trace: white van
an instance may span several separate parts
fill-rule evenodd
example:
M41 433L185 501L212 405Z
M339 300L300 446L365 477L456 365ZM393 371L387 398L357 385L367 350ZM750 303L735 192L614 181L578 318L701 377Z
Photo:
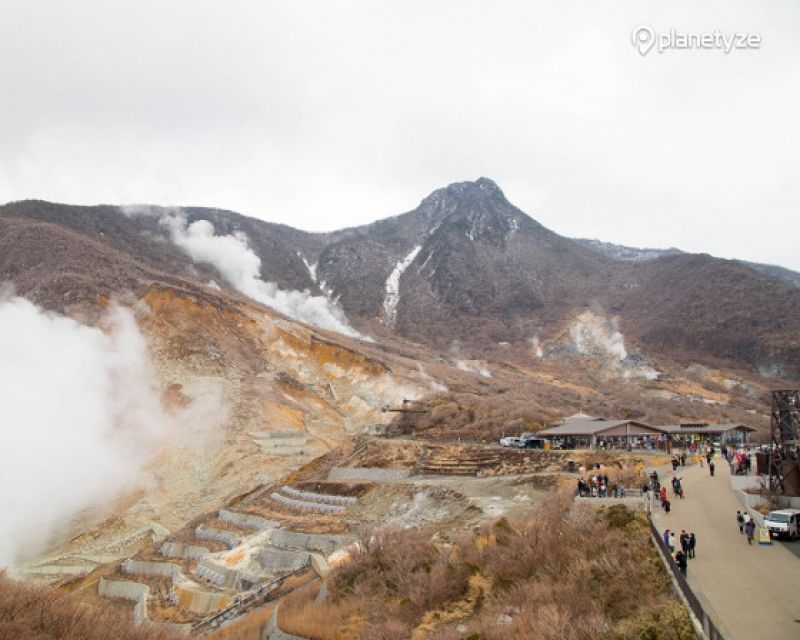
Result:
M769 530L771 537L787 537L795 541L800 535L800 510L796 509L784 509L772 511L765 517L764 526Z

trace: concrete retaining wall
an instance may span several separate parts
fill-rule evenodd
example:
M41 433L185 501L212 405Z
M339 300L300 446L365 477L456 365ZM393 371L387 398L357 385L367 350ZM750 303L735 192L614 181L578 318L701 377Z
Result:
M201 558L198 562L195 573L203 578L216 585L223 588L233 588L238 586L241 577L240 571L221 566L206 558Z
M760 504L765 503L765 500L759 495L747 493L741 490L734 490L734 493L739 501L745 508L752 518L757 526L762 527L764 522L764 516L754 508Z
M266 547L259 553L259 562L266 572L272 576L278 577L295 571L305 566L310 562L309 553L305 551L294 551L281 549L274 547Z
M305 439L306 435L305 432L296 430L276 430L274 431L254 431L249 433L252 437L262 439Z
M354 497L341 496L335 495L323 494L298 490L285 485L281 489L282 493L291 497L301 500L312 502L319 502L344 506L356 504L358 500Z
M321 554L315 553L311 553L310 556L311 564L312 568L318 576L324 580L330 573L330 567L327 561ZM324 583L322 587L327 587Z
M233 595L226 593L215 593L200 589L196 587L183 585L178 585L176 588L177 604L183 608L194 613L201 614L207 614L216 612L228 606L233 601Z
M160 549L160 553L167 557L171 557L196 560L210 552L208 548L201 546L191 545L175 542L164 542Z
M137 626L148 619L147 607L150 591L149 587L142 583L123 581L114 581L101 578L98 584L98 594L104 597L125 599L134 601L134 621Z
M24 569L24 573L28 575L78 575L87 574L93 570L94 566L78 565L42 565Z
M269 520L258 515L239 513L223 509L220 509L218 513L219 519L225 522L244 529L266 530L277 526L277 522L273 520Z
M279 493L273 492L270 498L283 504L302 511L310 511L322 513L340 513L345 511L345 508L341 506L314 502L309 502L288 497Z
M405 482L411 474L410 470L385 469L379 468L355 467L333 467L329 473L328 480L333 481L351 481L372 482L382 484L393 484Z
M205 540L211 540L221 542L226 545L231 549L237 546L241 540L236 534L232 532L209 527L205 527L199 524L195 531L195 534L198 539Z
M159 576L174 579L179 575L182 568L175 564L158 562L133 560L129 558L124 561L121 565L123 572L130 574L148 576Z
M276 529L270 535L269 543L275 547L311 551L318 551L326 555L328 555L337 549L346 545L353 541L350 537L337 535L315 534L300 533L282 529Z

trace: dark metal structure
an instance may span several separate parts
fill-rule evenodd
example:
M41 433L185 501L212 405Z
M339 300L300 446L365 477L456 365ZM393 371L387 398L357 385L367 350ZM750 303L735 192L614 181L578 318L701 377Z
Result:
M792 496L800 495L800 392L796 390L777 390L772 392L771 414L770 447L768 456L769 486L771 493Z
M429 410L420 404L408 399L403 399L401 407L392 407L388 405L381 408L381 412L391 412L401 414L398 421L391 428L392 433L407 434L413 433L416 425L416 421L415 414L426 414Z

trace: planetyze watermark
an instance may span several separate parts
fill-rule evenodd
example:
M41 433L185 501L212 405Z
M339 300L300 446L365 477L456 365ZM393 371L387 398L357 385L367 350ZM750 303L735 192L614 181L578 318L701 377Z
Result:
M719 30L704 33L696 32L682 32L673 28L665 32L659 32L647 25L642 25L635 28L631 34L631 41L643 57L652 50L656 50L660 54L670 50L717 50L729 54L734 50L751 49L760 49L762 41L760 35L753 33L723 32Z

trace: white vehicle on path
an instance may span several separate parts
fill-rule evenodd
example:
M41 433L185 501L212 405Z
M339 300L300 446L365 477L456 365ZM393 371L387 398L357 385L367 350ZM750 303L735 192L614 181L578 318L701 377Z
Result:
M772 511L764 518L764 525L769 531L771 537L786 537L792 540L796 540L800 535L800 510L796 509L784 509Z

